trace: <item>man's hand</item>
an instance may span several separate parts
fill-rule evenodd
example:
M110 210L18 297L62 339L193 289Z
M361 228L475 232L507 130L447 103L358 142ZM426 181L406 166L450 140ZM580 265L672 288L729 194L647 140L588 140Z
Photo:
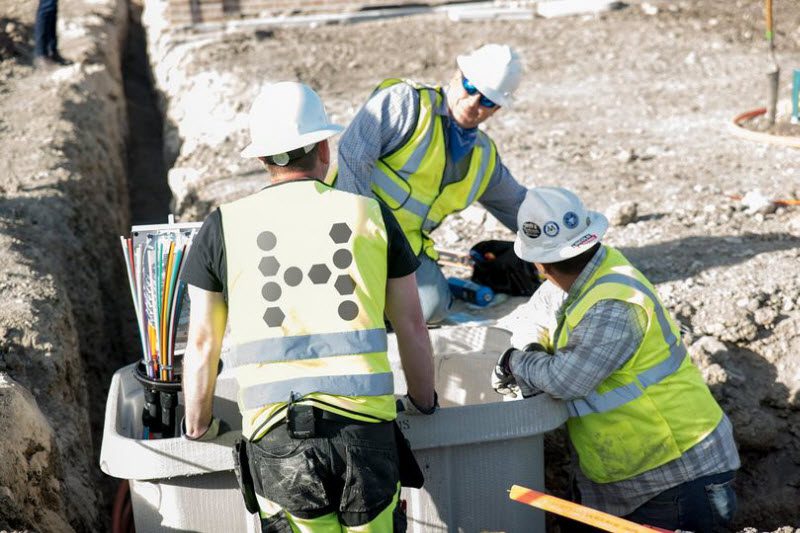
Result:
M423 409L418 406L410 395L407 394L402 397L397 399L396 404L396 408L398 413L402 412L408 415L432 415L439 407L437 394L434 390L434 405L428 409Z
M186 433L185 416L181 421L181 436L187 440L196 441L210 441L230 430L229 424L213 416L205 432L195 438L190 436Z

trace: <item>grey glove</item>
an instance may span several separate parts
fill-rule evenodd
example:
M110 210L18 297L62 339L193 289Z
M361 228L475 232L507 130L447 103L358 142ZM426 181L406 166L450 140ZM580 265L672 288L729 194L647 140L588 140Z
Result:
M408 415L432 415L439 407L437 394L434 390L434 404L432 408L425 410L419 408L411 396L407 394L396 400L396 409L398 413L402 412Z
M225 422L217 418L212 416L212 419L206 431L200 437L194 438L190 437L186 434L185 415L181 421L180 429L181 431L181 437L193 441L210 441L215 439L219 436L230 430L230 426Z
M499 394L516 398L520 395L519 388L516 380L510 369L509 361L512 354L520 351L512 347L504 351L500 356L491 374L491 381L493 389Z

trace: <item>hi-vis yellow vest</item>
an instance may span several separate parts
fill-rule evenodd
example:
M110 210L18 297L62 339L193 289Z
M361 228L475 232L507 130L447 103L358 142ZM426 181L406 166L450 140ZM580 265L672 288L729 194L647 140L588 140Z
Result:
M557 338L556 349L567 344L570 332L581 320L587 310L601 300L616 299L640 306L648 317L642 344L627 362L607 378L587 397L567 402L571 417L567 423L570 438L579 456L581 469L588 478L600 484L627 479L676 459L684 452L701 441L716 428L724 414L712 396L699 371L692 363L680 338L680 331L658 298L651 283L615 249L606 246L607 255L576 300L568 308L560 331L551 332L551 338Z
M240 389L238 401L243 418L243 435L256 441L283 418L289 397L359 420L376 422L396 418L392 371L388 360L384 312L387 271L387 234L378 202L374 200L332 189L319 181L306 180L280 184L221 207L222 224L227 265L229 338L232 356L225 362L235 367Z
M409 80L386 79L377 87L375 92L399 83L406 83L416 89L419 95L416 127L405 142L392 152L384 155L378 160L370 177L374 194L392 209L414 252L418 254L423 251L434 260L439 258L429 234L450 214L462 210L474 203L486 189L497 163L497 154L495 145L485 133L479 130L466 173L461 179L442 187L446 162L445 130L442 117L434 112L443 105L444 94L441 88L421 85Z

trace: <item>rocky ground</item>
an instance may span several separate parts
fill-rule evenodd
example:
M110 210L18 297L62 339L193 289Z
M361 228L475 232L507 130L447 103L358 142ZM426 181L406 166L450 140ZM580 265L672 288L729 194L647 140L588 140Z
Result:
M448 80L457 54L491 41L508 42L522 53L527 73L515 107L502 110L486 125L508 166L525 185L562 185L576 190L591 208L607 212L614 222L606 241L619 247L649 276L672 311L691 330L686 339L711 388L733 421L744 465L736 483L741 498L737 530L766 531L800 525L800 208L732 199L758 189L767 199L800 197L800 150L747 141L730 134L729 125L735 115L765 105L767 59L760 2L738 0L654 1L599 15L512 21L451 22L442 14L355 24L289 28L253 27L245 31L167 32L160 16L161 2L153 0L144 12L153 71L166 111L165 154L178 218L198 221L214 206L258 189L264 181L257 164L237 157L246 140L246 112L261 82L299 78L320 91L334 119L346 125L378 80L393 75L436 83ZM60 2L62 48L79 64L52 72L33 71L30 60L34 2L0 1L0 311L0 427L11 428L0 436L0 530L89 531L105 529L102 503L111 497L95 466L108 374L129 356L120 340L129 339L121 262L115 263L117 240L129 222L125 148L126 116L120 60L126 17L123 1ZM800 10L794 1L776 2L777 58L783 69L778 115L782 134L800 135L787 121L791 68L800 67ZM450 218L435 234L443 247L465 251L477 240L512 236L478 207ZM561 435L549 438L548 486L558 492L565 485ZM144 151L136 160L150 173L162 170ZM134 133L127 144L131 152L154 141ZM490 311L496 316L516 306L509 300ZM149 183L162 201L164 185ZM164 212L160 206L141 215L152 217Z
M187 219L201 219L212 207L260 188L264 179L257 164L237 157L246 140L246 112L261 82L298 78L320 91L334 119L346 124L378 81L397 75L438 84L449 78L457 54L486 42L501 41L515 46L523 56L527 72L515 107L502 110L486 124L505 162L525 185L562 185L576 190L592 208L607 212L614 223L606 241L622 249L657 285L666 304L691 331L686 339L709 384L734 423L744 465L737 482L742 504L737 526L770 529L800 523L800 208L758 204L733 198L758 189L766 199L800 197L800 153L795 149L745 141L731 134L730 123L737 114L765 105L767 60L760 3L722 0L701 2L651 2L600 15L524 21L450 22L442 15L308 28L264 28L204 34L164 34L151 25L151 49L157 81L167 100L168 142L175 162L169 176L179 215ZM800 136L800 127L788 124L789 70L800 63L800 8L776 1L778 60L784 65L778 117L780 133ZM471 208L447 221L435 234L443 247L465 251L477 240L512 236L480 208ZM564 486L557 436L550 441L549 485L556 490ZM497 316L517 304L510 300L491 312ZM479 314L462 306L460 310L479 318Z

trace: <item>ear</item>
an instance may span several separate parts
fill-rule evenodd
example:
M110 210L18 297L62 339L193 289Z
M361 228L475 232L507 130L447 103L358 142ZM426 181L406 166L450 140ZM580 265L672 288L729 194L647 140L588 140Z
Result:
M326 165L330 165L330 147L327 139L320 142L318 146L318 155L320 162Z

